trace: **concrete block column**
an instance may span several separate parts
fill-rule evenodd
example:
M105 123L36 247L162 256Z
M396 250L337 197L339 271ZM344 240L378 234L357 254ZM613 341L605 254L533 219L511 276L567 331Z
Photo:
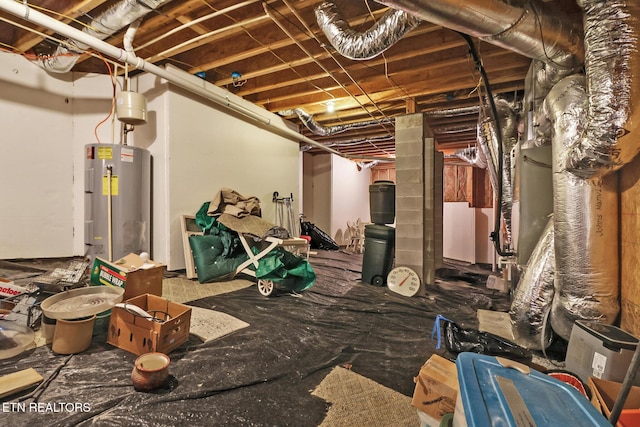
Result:
M395 262L396 266L408 266L415 270L420 277L422 284L420 292L424 293L425 285L435 285L435 270L442 266L442 238L443 184L442 180L443 154L435 151L435 140L423 114L417 113L396 118L395 136L396 142L396 223Z

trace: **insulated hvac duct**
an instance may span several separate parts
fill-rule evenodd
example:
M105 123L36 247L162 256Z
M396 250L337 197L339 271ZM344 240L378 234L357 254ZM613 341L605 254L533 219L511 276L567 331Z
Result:
M455 117L463 115L477 114L480 112L480 108L479 104L474 106L464 107L437 110L427 111L423 113L429 117Z
M487 169L487 160L482 150L479 150L477 146L463 149L457 150L451 155L445 155L445 158L458 158L468 163L473 166L483 169Z
M545 129L540 127L540 120L537 116L539 113L541 105L553 85L568 75L572 74L571 70L564 70L549 66L543 62L538 60L533 60L530 66L525 81L525 87L523 105L523 117L525 124L524 140L521 144L521 149L550 145L550 129Z
M577 175L586 178L597 177L618 169L633 159L640 150L640 110L637 105L640 99L640 61L638 49L640 2L633 0L623 1L579 0L578 4L585 10L585 44L587 48L585 66L589 99L587 124L585 136L575 142L571 149L567 159L567 169Z
M487 169L489 173L489 178L494 194L498 194L499 183L498 182L497 160L498 152L498 143L496 137L492 120L484 115L482 110L478 120L477 133L477 143L487 162Z
M421 20L399 10L390 10L368 30L362 33L355 32L346 21L340 16L333 2L323 2L315 11L317 23L333 47L344 57L355 60L365 60L373 58L383 52L394 44L410 31L420 24Z
M554 225L552 217L544 229L540 238L532 253L516 288L511 307L509 313L516 343L526 348L538 350L546 349L552 341L551 327L547 322L548 314L551 308L554 292L554 275L555 271L554 244Z
M498 195L499 187L499 174L501 174L502 183L501 200L501 210L505 225L508 242L511 242L512 232L512 214L513 196L511 166L511 151L517 143L517 116L512 104L503 98L496 98L495 101L501 127L502 146L499 150L499 140L495 132L495 128L492 118L485 117L481 113L478 128L478 141L488 159L490 178L494 192ZM498 171L498 157L502 151L502 170Z
M582 65L584 57L582 39L582 22L568 17L556 9L551 12L541 10L530 1L472 0L376 0L377 2L405 12L414 17L479 38L487 42L521 54L526 57L539 60L558 68L572 70Z
M497 98L495 102L498 115L498 120L501 126L502 153L503 157L502 162L502 204L501 209L505 222L508 243L512 241L512 217L513 195L512 165L511 154L518 141L517 122L518 119L514 105L510 102L502 98Z
M328 136L344 132L350 130L388 123L392 120L386 119L365 121L341 125L328 126L324 126L316 122L312 115L299 108L289 110L285 110L278 112L279 115L284 116L288 116L297 115L306 127L312 132L317 135Z
M543 104L543 109L553 125L553 166L555 245L556 270L555 275L555 290L550 319L554 331L568 341L575 320L582 319L611 324L615 321L619 310L618 202L617 176L611 174L592 181L586 181L570 173L566 168L566 158L570 148L583 136L586 124L588 103L584 75L573 75L561 80L549 93Z
M172 0L122 0L109 8L103 13L92 20L83 30L83 32L99 40L103 40L125 27L132 24L152 11ZM62 73L70 71L77 61L79 54L87 50L90 47L72 39L67 39L64 44L59 45L54 53L45 57L39 57L34 61L45 70L58 73Z

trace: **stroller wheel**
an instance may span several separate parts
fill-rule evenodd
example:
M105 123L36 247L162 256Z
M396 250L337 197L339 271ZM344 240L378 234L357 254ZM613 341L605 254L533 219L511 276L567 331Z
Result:
M275 288L274 282L270 280L258 280L257 285L259 292L264 296L271 296Z

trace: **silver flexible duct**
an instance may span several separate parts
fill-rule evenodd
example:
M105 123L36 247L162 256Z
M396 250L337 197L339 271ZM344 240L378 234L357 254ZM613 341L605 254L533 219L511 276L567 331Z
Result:
M640 110L636 105L640 97L640 58L638 58L638 44L640 5L638 1L624 1L578 0L585 13L585 43L588 48L585 65L589 95L588 120L585 136L577 141L571 148L567 161L567 169L579 176L586 178L597 177L618 169L633 159L640 150L640 132L638 128L640 121Z
M390 10L368 30L362 33L354 31L346 21L339 14L333 2L323 2L315 11L317 23L333 47L344 57L355 60L365 60L373 58L385 51L421 23L421 20L398 10Z
M531 1L471 0L376 0L377 2L406 12L410 15L423 20L479 38L487 42L521 54L526 57L542 61L556 68L572 70L582 65L584 57L582 22L568 17L556 9L551 13L540 10Z
M553 173L556 271L555 276L555 290L550 319L554 331L564 339L569 340L574 320L579 319L593 320L611 325L616 319L619 309L618 202L617 179L614 173L590 182L574 176L566 168L566 158L570 148L581 138L585 130L588 104L584 75L574 75L566 78L554 86L543 103L543 109L553 125Z
M447 118L451 117L455 117L463 115L478 114L480 111L480 106L476 105L474 106L454 108L439 110L426 111L424 114L429 117L443 117Z
M390 141L394 139L394 135L380 135L382 136L368 137L358 138L347 140L337 141L325 144L324 145L328 147L344 147L362 144L367 143L375 144L377 142L383 142Z
M297 115L306 127L312 132L317 135L328 136L355 129L390 123L393 121L387 119L364 121L341 125L328 126L324 126L316 122L312 115L300 108L294 108L296 109L278 111L278 114L282 116L288 116Z
M472 131L477 129L477 126L461 125L459 126L443 126L441 127L437 126L433 126L432 129L435 134L452 134L468 132Z
M550 345L552 338L552 331L546 320L552 304L554 293L554 275L555 271L554 244L554 229L553 218L550 218L541 236L532 253L516 288L509 313L516 343L526 348L538 350L546 349Z
M109 8L103 13L92 20L83 30L83 32L96 38L96 39L103 40L112 35L121 29L133 23L159 7L171 1L172 0L123 0ZM34 62L47 71L59 73L64 73L70 71L77 61L79 54L87 50L90 47L71 39L67 39L64 44L59 45L54 53L49 56L37 58Z
M550 128L541 126L548 122L545 117L539 117L540 107L545 98L552 87L563 78L573 73L569 70L564 70L552 67L539 60L534 60L531 64L525 79L525 93L523 103L523 118L525 122L525 133L524 140L521 144L521 149L550 145Z
M495 102L499 117L499 123L501 124L502 150L503 155L502 166L502 209L506 230L508 242L511 242L512 234L512 222L513 190L512 169L511 153L517 144L518 140L517 126L518 122L518 116L516 112L515 107L512 103L502 98L496 98Z
M492 118L480 116L478 139L481 147L485 152L487 159L491 159L489 163L490 180L495 193L498 194L498 172L502 177L501 212L505 224L507 243L511 243L512 233L512 217L513 195L511 159L510 155L511 151L517 143L517 116L511 103L502 98L496 98L495 101L501 127L500 131L502 140L502 170L498 171L499 144Z
M486 160L490 181L494 194L498 194L498 173L497 169L498 143L493 130L493 121L489 118L485 116L482 110L479 116L477 135L477 143Z
M446 158L458 158L468 163L473 166L483 169L487 169L487 160L482 150L477 147L471 147L459 150L456 150L453 154L443 156Z

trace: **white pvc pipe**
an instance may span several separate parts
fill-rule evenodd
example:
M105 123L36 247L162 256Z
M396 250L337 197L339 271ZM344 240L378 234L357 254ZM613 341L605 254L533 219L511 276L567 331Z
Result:
M363 157L345 155L305 136L291 129L277 127L272 124L270 119L232 101L228 98L209 91L199 85L170 73L165 70L138 57L132 52L128 52L123 49L116 47L72 27L14 0L0 0L0 9L27 21L40 25L68 38L84 44L116 60L130 65L136 68L150 73L166 80L183 89L207 99L252 121L256 124L265 125L274 133L297 142L303 142L344 158L361 158ZM373 160L377 159L387 161L393 160L393 158L370 158Z
M140 50L153 44L163 39L180 31L207 20L223 15L232 11L236 9L241 8L254 3L256 3L260 0L250 0L233 5L210 14L193 20L183 24L151 40L136 48L135 50Z

